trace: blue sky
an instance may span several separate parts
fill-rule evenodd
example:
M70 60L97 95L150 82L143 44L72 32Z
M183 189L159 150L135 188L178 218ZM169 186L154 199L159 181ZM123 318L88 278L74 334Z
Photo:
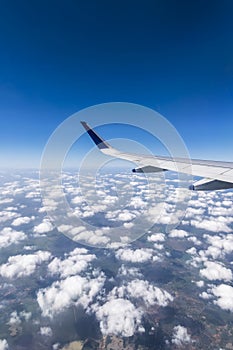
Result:
M103 0L73 1L1 1L0 18L0 43L1 47L0 68L1 162L2 166L37 166L46 141L55 128L70 115L85 107L104 102L121 101L137 103L153 108L166 117L177 129L186 143L192 157L232 160L233 140L232 136L233 122L233 2L229 0L218 1L152 0L143 2L138 0L116 1Z

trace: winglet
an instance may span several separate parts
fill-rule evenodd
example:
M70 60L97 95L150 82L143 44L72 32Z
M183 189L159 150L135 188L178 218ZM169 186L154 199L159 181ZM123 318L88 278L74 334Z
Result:
M104 149L112 147L103 139L92 129L91 129L85 121L81 121L82 126L83 126L93 141L98 147L100 149Z

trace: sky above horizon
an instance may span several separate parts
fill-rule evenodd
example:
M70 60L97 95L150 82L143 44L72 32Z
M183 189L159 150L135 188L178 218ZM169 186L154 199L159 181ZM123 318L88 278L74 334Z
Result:
M43 149L50 135L59 124L69 116L84 108L97 104L115 101L129 102L144 105L157 111L168 119L175 127L183 138L192 157L197 158L233 161L232 153L233 143L232 133L233 123L233 1L217 1L153 0L144 2L136 0L118 1L97 0L79 1L10 1L1 2L0 21L0 40L1 48L0 63L1 167L38 167ZM110 115L109 123L118 123Z

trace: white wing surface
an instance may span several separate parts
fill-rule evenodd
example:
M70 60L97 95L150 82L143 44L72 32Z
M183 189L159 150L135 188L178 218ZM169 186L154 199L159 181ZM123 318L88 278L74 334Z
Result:
M177 158L147 155L141 155L130 153L124 153L114 148L97 134L86 122L82 121L81 123L91 138L98 147L102 153L113 157L131 161L139 164L139 168L133 169L133 172L145 172L174 171L189 174L201 177L203 178L195 183L189 188L193 190L212 190L233 188L233 162L226 162L205 160Z

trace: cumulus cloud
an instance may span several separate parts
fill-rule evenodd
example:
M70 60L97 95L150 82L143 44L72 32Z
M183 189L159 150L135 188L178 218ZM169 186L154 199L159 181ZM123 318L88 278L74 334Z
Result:
M113 299L108 301L97 309L96 314L97 319L100 321L100 327L102 334L106 335L111 334L119 335L123 336L128 337L132 336L141 322L142 313L137 309L135 307L129 300L122 299L121 297L117 299Z
M19 216L19 214L14 211L8 210L4 210L0 212L0 222L3 223L7 221L11 220ZM12 210L14 209L13 207Z
M167 306L169 302L173 301L173 297L167 292L157 287L152 285L147 281L142 280L138 279L135 279L127 284L126 286L120 287L114 292L120 294L130 297L134 299L138 299L143 300L147 307L156 304L160 306Z
M12 278L16 278L26 276L28 276L34 273L37 266L41 264L41 263L50 259L51 255L51 253L46 251L37 251L37 252L33 254L23 255L18 255L9 257L7 263L4 264L0 266L0 275L4 277L12 279Z
M31 319L32 313L30 312L23 311L19 313L19 315L21 319L23 318L26 320L24 321L29 321L30 317Z
M175 229L170 232L169 237L174 238L183 238L188 236L188 233L186 231L179 229Z
M73 240L76 241L84 241L89 244L92 245L106 245L110 240L110 238L105 235L109 229L110 228L106 227L101 230L99 229L92 231L84 230L73 237Z
M97 257L93 254L88 254L88 250L84 248L76 248L76 249L72 251L66 259L62 260L58 258L57 257L52 260L48 266L48 270L52 275L57 274L58 274L63 278L80 273L82 271L86 270L90 262L96 258Z
M18 311L15 311L10 314L10 318L8 322L8 323L11 327L13 325L17 325L21 324L21 320L17 312Z
M39 224L34 227L34 232L38 234L41 234L49 232L53 230L53 226L49 220L45 219L44 219L42 223Z
M205 210L205 209L200 207L198 208L192 208L191 206L189 207L188 207L185 214L185 218L192 218L193 216L202 215L204 214Z
M134 250L130 249L126 249L122 248L123 249L119 249L116 253L116 257L121 260L136 263L142 263L151 260L153 256L153 251L152 249L142 248Z
M212 295L204 291L205 292L200 293L199 295L202 299L207 300L212 298Z
M51 328L49 327L40 327L40 334L43 336L51 337L53 333Z
M198 287L201 288L204 286L204 281L200 280L201 281L197 281L195 282Z
M123 265L119 268L118 273L118 275L121 276L127 276L142 277L142 274L141 274L139 269L134 267L128 267L124 265Z
M5 198L3 199L0 200L0 205L13 202L13 198Z
M219 256L223 257L226 255L224 254L229 254L233 252L233 234L229 234L225 235L218 235L210 236L212 235L207 235L203 236L207 239L207 241L210 245L207 250L206 253L206 254L211 256L214 258L221 257Z
M130 221L135 218L135 215L127 210L125 210L118 215L118 220L123 221Z
M85 309L92 302L97 293L101 290L105 281L105 276L101 273L97 277L92 279L89 277L85 278L80 276L70 276L63 280L54 282L51 286L40 290L37 294L37 301L41 309L43 315L51 318L55 315L63 311L72 305L82 305Z
M4 227L0 232L0 248L4 248L14 243L15 244L23 240L27 237L24 232L20 231L13 230L11 227Z
M175 327L174 326L173 332L172 343L177 345L180 346L184 345L191 342L191 337L188 333L187 328L184 327L180 325L179 325Z
M190 236L189 238L188 236L188 241L190 241L194 243L196 245L201 245L201 241L196 238L195 236Z
M210 218L199 220L191 220L191 225L197 228L202 229L209 231L216 232L222 232L229 233L232 231L231 229L224 220L222 221L220 217L208 217Z
M8 350L9 348L9 347L8 343L6 339L0 339L0 350Z
M221 284L221 285L213 287L212 290L213 295L218 299L213 302L221 308L225 310L229 310L229 311L233 312L233 287L225 284Z
M31 217L31 218L26 216L24 217L19 217L15 219L14 220L12 223L13 226L18 226L29 223L29 222L35 218L36 217Z
M137 209L138 208L140 209L146 206L146 202L143 201L141 197L137 196L136 196L134 197L133 197L130 203L130 207L131 206Z
M152 235L147 237L147 240L150 242L164 242L165 240L165 235L162 233L158 233L156 234L152 234Z
M100 322L100 328L103 335L112 334L130 337L137 331L141 332L144 329L141 323L142 317L144 313L143 306L149 307L153 305L166 306L173 300L173 297L167 292L159 288L152 285L147 281L136 279L128 283L119 287L114 287L108 295L106 300L102 306L98 303L91 306L90 310L95 313L97 318Z
M205 263L204 261L205 268L201 270L200 271L201 276L202 276L210 280L223 280L228 281L232 280L233 277L232 272L230 269L228 269L225 267L220 263L208 261L206 261Z

